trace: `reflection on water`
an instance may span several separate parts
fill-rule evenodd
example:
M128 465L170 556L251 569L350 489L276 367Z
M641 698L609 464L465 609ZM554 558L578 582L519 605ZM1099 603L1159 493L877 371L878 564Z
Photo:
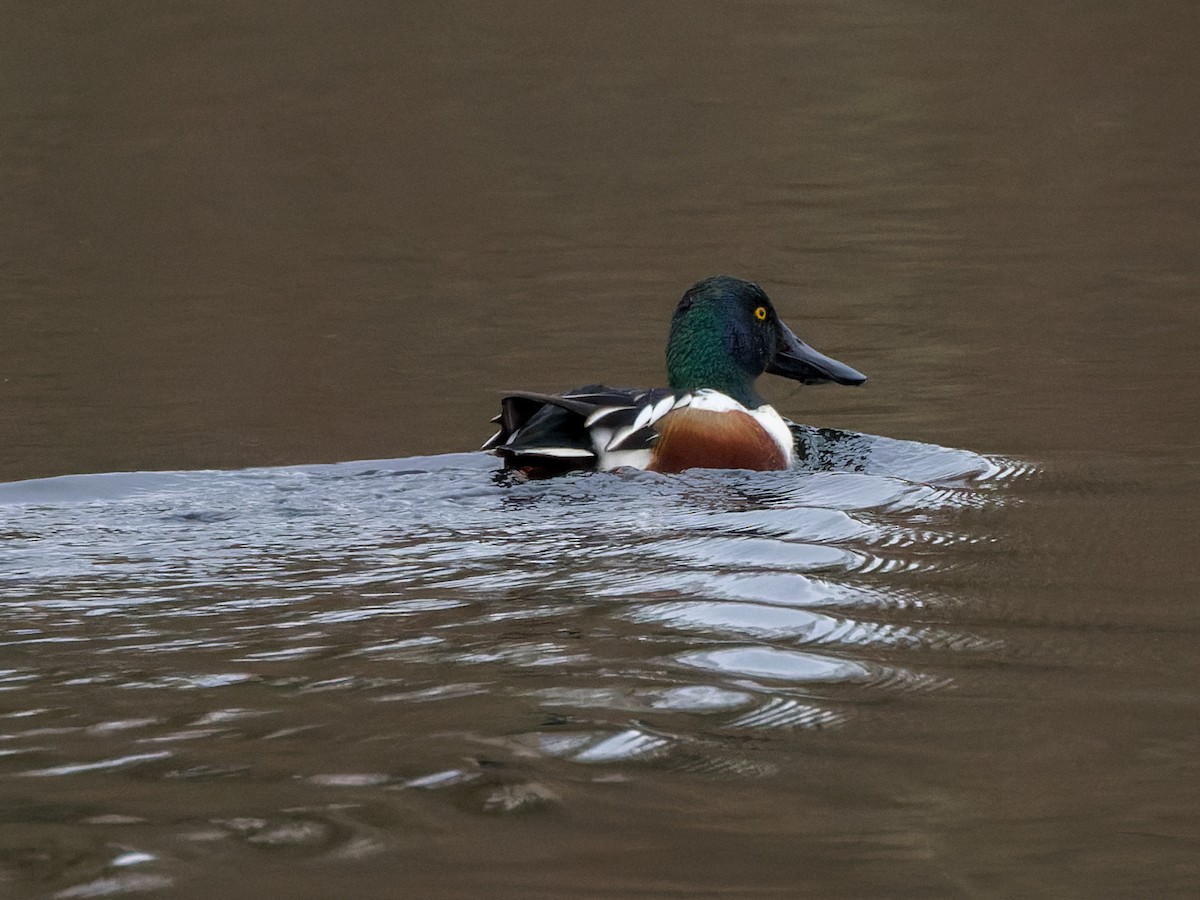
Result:
M119 835L148 814L157 831L111 856L94 849L41 873L65 897L154 888L179 878L174 862L189 844L286 846L305 856L374 855L393 847L397 834L356 820L352 811L380 796L402 811L414 791L481 814L563 807L577 778L639 779L637 768L764 778L778 772L790 734L852 725L858 711L913 691L939 691L954 683L930 653L971 655L992 645L969 631L930 624L931 612L955 599L920 587L911 576L937 569L948 545L962 564L962 548L987 537L956 530L946 513L1004 502L996 487L1022 467L944 448L844 433L799 430L813 461L797 472L596 473L508 486L495 482L495 460L476 454L279 469L72 476L2 485L5 697L0 766L12 791L54 804L37 786L56 780L90 798L65 819ZM0 852L12 877L33 877L12 844ZM217 790L189 814L195 788L217 782L238 790ZM585 766L585 776L555 765Z

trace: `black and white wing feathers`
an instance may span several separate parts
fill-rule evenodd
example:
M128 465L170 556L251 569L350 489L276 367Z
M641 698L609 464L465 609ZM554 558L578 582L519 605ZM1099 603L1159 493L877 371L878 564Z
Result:
M629 451L649 451L659 436L653 425L666 413L690 401L690 394L679 394L668 389L624 389L592 385L553 395L528 392L515 392L502 398L500 415L496 418L501 428L482 448L504 457L509 468L554 459L561 468L606 468L621 461L609 455Z

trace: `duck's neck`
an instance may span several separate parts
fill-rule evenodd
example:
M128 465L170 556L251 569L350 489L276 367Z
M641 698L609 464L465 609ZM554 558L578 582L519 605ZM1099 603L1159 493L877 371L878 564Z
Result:
M677 391L692 391L706 388L721 392L740 403L748 409L758 408L765 402L754 389L754 379L732 359L722 357L716 358L711 354L691 352L687 342L673 341L668 350L668 374L670 387Z

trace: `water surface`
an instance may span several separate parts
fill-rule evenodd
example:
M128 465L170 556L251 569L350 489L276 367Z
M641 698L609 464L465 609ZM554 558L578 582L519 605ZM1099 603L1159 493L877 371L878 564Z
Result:
M213 867L271 865L271 854L320 863L342 879L381 863L444 856L438 835L517 817L563 829L577 841L599 807L635 801L639 819L679 841L691 815L669 798L686 786L699 804L718 803L721 790L778 795L777 817L807 794L794 780L797 762L831 752L826 734L850 730L862 737L908 708L915 714L972 669L1007 656L1003 641L955 611L972 602L955 589L950 571L968 571L989 557L988 511L1014 499L1000 486L1029 474L1020 464L927 445L810 428L804 438L814 465L783 473L596 474L509 485L489 456L466 454L295 468L70 476L0 485L6 527L3 570L7 712L0 761L20 823L58 822L57 833L40 841L24 830L4 848L16 876L54 886L65 897L190 885L200 858ZM476 858L467 877L537 892L539 878L497 874L491 862ZM720 831L735 825L717 805L703 820ZM906 825L879 823L888 840L910 841ZM68 861L53 858L64 835L78 844ZM601 881L611 887L616 872L605 863Z
M1192 4L774 2L666 4L193 4L167 0L86 7L10 3L0 33L0 841L0 893L18 896L361 897L1191 897L1200 893L1198 592L1200 247L1200 18ZM871 376L863 389L805 389L764 378L765 396L822 440L797 473L591 476L503 486L477 448L503 389L660 383L668 314L689 284L719 271L759 281L800 337Z

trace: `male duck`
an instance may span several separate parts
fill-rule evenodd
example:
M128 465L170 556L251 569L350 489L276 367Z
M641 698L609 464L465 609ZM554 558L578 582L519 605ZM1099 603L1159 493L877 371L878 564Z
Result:
M777 470L792 465L795 442L787 421L757 394L753 383L764 371L808 384L831 382L858 386L867 376L806 346L778 317L768 297L757 284L722 275L702 280L685 293L673 315L666 354L670 389L622 389L593 385L551 395L518 391L501 398L500 431L482 447L503 458L506 469L517 469L532 477L544 477L572 470L631 467L673 474L693 467Z

